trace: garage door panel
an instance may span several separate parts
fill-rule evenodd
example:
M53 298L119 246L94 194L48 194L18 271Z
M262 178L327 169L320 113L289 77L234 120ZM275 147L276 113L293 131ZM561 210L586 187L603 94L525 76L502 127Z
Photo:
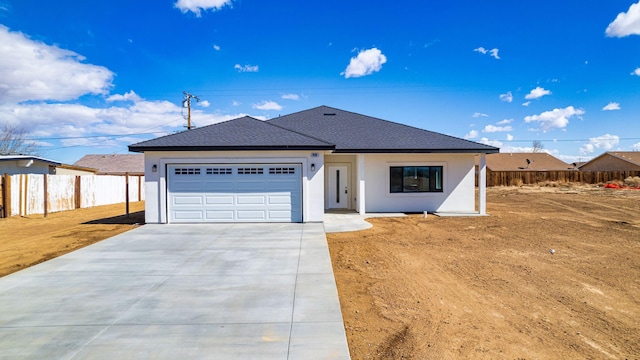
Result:
M292 198L290 194L271 194L269 195L268 196L268 204L278 205L279 204L285 205L293 203Z
M215 181L207 180L204 184L202 189L206 192L212 191L219 192L233 192L235 187L235 185L233 181Z
M203 220L203 212L201 211L183 211L178 210L174 211L174 220L194 221Z
M180 195L182 196L177 196L173 198L173 204L178 206L183 205L202 205L203 203L203 196L201 195L196 195L192 196Z
M250 221L263 221L267 219L266 214L268 213L264 210L261 211L257 210L237 210L237 219L239 220Z
M241 205L262 205L266 204L266 195L260 195L256 194L254 195L237 195L236 202L236 204Z
M209 210L205 211L206 216L206 220L217 221L229 221L229 222L234 220L235 215L233 210Z
M169 222L302 222L302 204L301 197L302 181L300 164L215 164L183 165L168 165L168 207Z
M203 188L203 183L199 180L182 180L180 181L176 181L172 183L172 189L173 191L182 192L194 192L201 191Z
M259 181L255 180L247 181L241 180L236 183L236 191L241 192L257 192L266 191L267 189L266 185L264 181Z
M226 194L224 195L206 195L205 201L206 205L233 205L234 203L235 195Z

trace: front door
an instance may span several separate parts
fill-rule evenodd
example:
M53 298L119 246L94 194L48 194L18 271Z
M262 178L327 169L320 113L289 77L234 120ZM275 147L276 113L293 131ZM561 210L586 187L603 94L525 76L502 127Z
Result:
M349 209L349 195L350 197L348 166L344 165L330 165L328 168L328 208L333 209Z

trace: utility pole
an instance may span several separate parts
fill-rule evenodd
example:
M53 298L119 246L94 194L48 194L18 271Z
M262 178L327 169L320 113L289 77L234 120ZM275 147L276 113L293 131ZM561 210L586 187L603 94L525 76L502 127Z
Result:
M197 102L199 102L199 98L198 97L191 94L186 91L183 92L185 98L183 101L183 108L185 104L185 102L188 109L187 118L187 126L186 126L188 130L191 130L194 126L191 125L191 100L192 98L196 99Z

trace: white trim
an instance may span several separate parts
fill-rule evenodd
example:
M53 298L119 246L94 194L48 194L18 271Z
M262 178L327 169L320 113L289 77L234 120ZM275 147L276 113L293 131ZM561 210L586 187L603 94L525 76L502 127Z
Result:
M357 154L357 183L357 191L356 195L357 201L357 210L361 215L365 215L366 211L365 194L366 185L365 178L365 154Z
M479 159L479 170L478 177L479 175L478 184L478 209L480 215L486 215L486 175L487 177L486 170L486 154L482 153Z

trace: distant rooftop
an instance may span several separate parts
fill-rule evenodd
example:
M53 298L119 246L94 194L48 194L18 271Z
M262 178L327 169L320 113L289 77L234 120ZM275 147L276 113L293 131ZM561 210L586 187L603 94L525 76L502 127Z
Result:
M89 168L97 169L99 174L121 175L126 173L133 174L144 174L144 154L90 154L84 156L72 165Z

